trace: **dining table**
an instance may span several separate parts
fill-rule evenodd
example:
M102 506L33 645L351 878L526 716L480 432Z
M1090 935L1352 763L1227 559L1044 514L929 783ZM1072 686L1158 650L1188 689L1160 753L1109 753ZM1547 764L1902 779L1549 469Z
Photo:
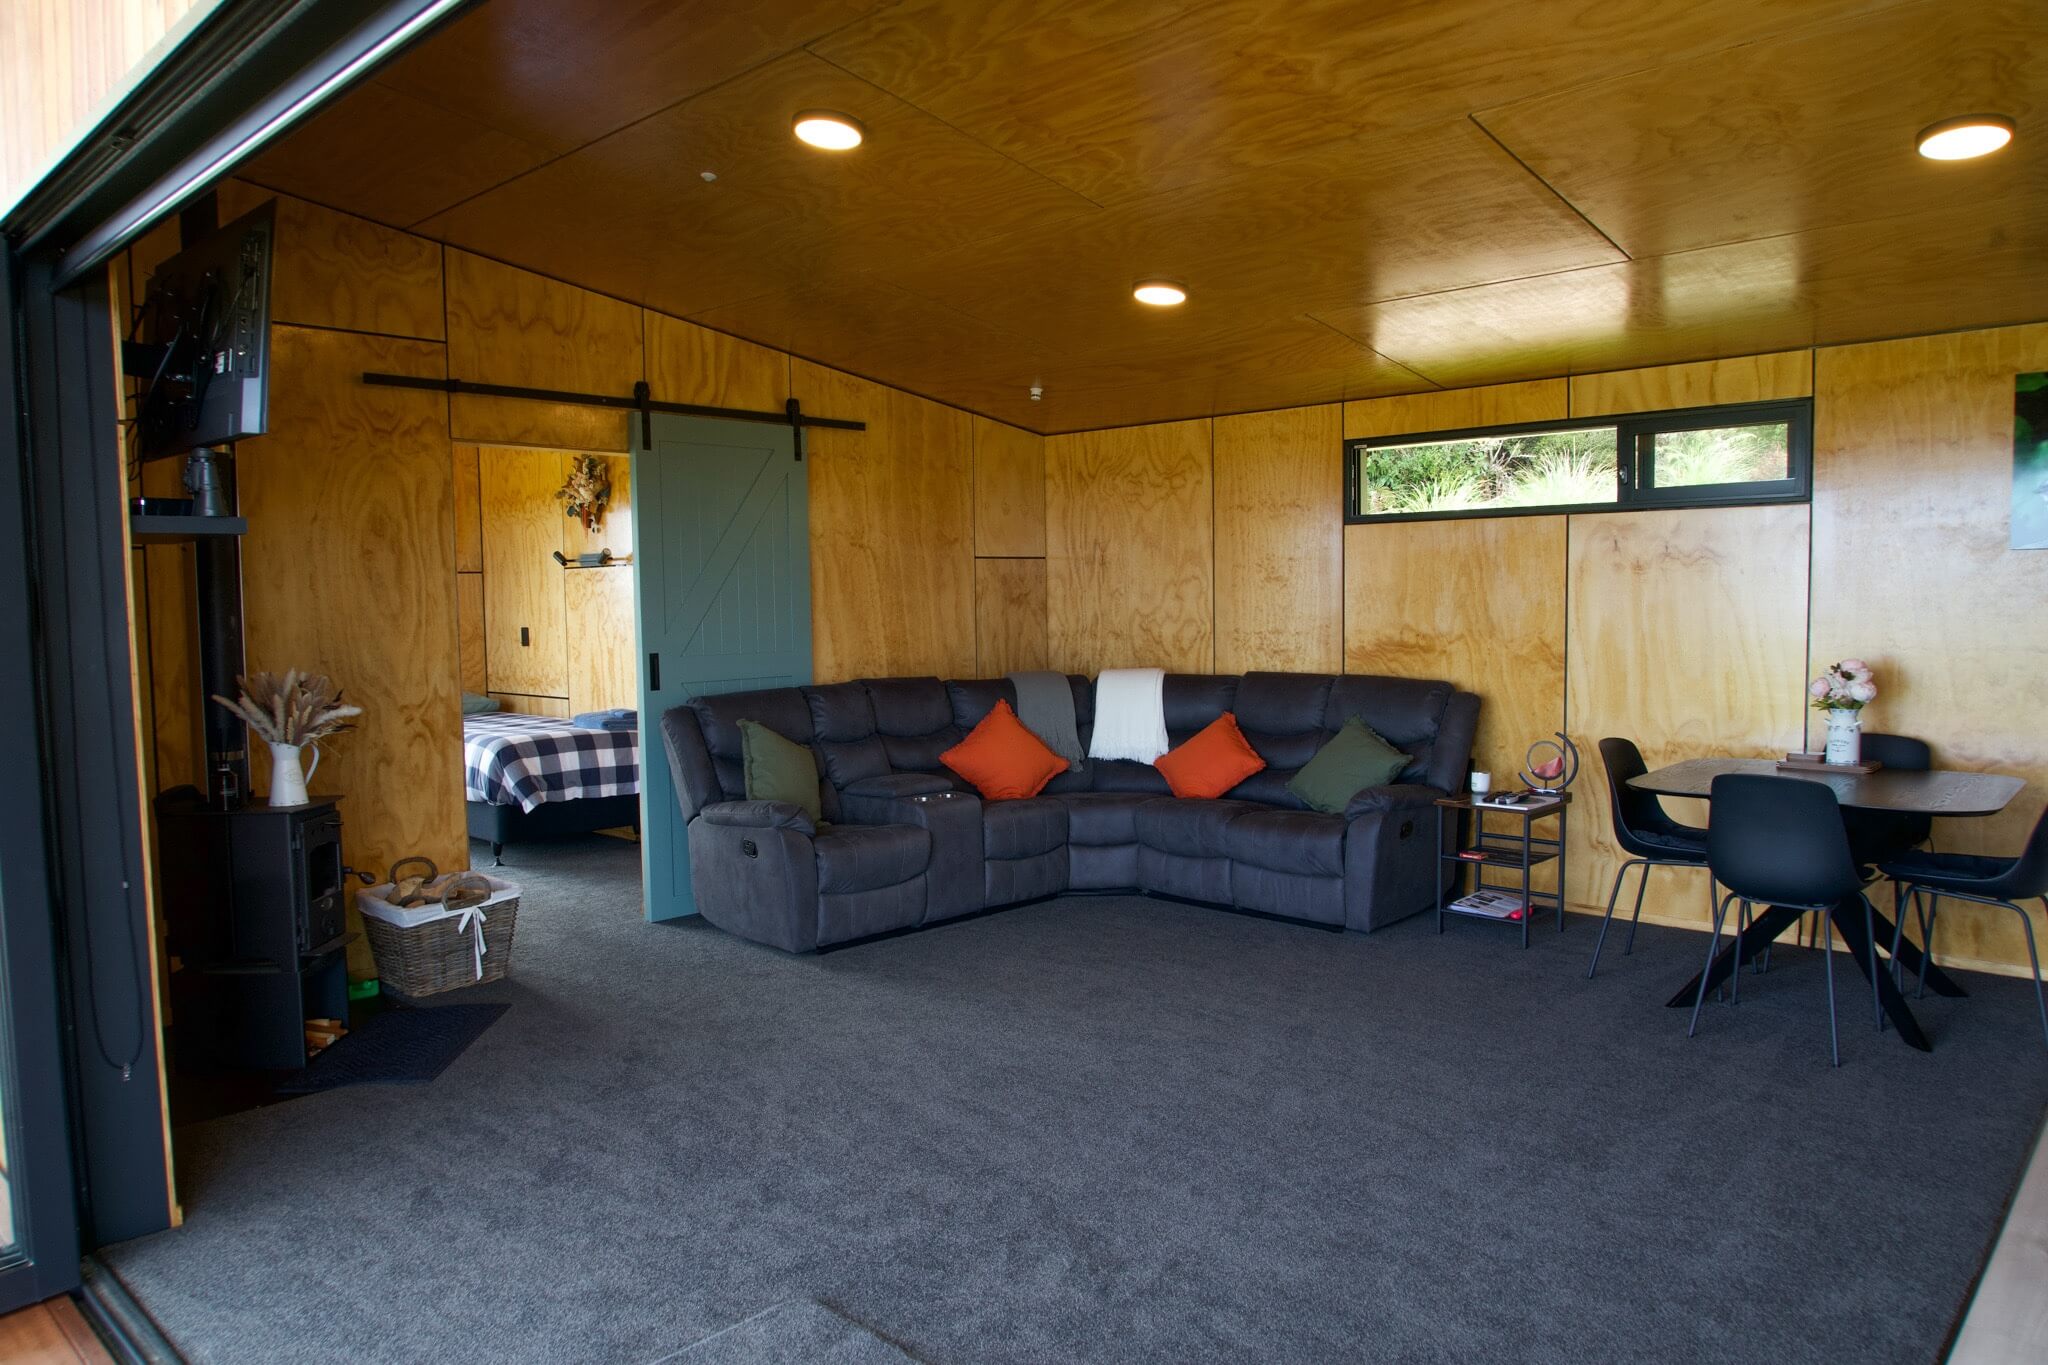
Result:
M1831 772L1811 767L1781 768L1777 760L1765 758L1696 758L1668 765L1629 779L1629 786L1660 796L1710 799L1713 778L1726 774L1775 775L1822 783L1832 790L1842 808L1928 817L1984 817L2000 813L2026 785L2023 779L2001 774L1945 770L1878 769L1872 772ZM1950 998L1968 995L1961 985L1930 962L1923 963L1921 949L1896 932L1894 921L1859 893L1836 904L1829 917L1860 971L1874 983L1882 1013L1897 1029L1902 1041L1924 1052L1932 1048L1890 970L1873 970L1873 951L1866 923L1874 925L1878 940L1896 951L1898 966L1924 975L1925 987ZM1696 974L1666 1003L1669 1007L1691 1009L1703 990L1715 989L1729 978L1737 961L1752 961L1808 911L1769 905L1716 956L1704 973Z

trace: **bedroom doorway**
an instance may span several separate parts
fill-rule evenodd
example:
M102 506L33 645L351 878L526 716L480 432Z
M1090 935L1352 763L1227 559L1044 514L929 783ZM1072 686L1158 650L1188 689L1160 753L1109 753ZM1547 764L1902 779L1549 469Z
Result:
M661 921L695 914L684 826L660 737L660 715L696 695L809 683L812 669L807 472L791 429L752 422L658 414L633 424L632 480L642 729L642 854L648 920Z

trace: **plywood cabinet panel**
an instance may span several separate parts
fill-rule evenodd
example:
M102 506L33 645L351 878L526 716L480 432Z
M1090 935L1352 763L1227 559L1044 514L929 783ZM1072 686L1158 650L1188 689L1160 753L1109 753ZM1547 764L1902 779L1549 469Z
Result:
M1215 669L1221 673L1259 670L1337 672L1343 655L1344 578L1342 408L1336 404L1214 419L1215 610Z
M996 557L1042 557L1045 552L1045 484L1044 437L979 416L973 419L974 461L975 554Z
M1213 507L1210 422L1196 421L1050 437L1047 441L1047 571L1050 662L1054 668L1094 674L1107 667L1144 666L1203 673L1213 670Z
M1047 623L1046 568L1044 559L986 559L976 560L976 675L991 678L1014 672L1047 668Z
M624 395L643 377L643 315L638 307L464 252L447 252L448 366L455 377L475 382ZM627 450L627 416L623 411L504 398L456 396L450 402L452 433L458 440L620 452Z
M219 217L224 224L268 200L276 200L276 241L271 296L273 321L432 340L446 337L441 244L362 219L234 180L219 187Z
M789 358L784 353L650 310L646 315L647 376L654 398L662 401L767 411L781 411L789 394Z
M1562 419L1569 415L1567 380L1546 379L1354 401L1345 405L1345 438L1350 439Z
M571 718L570 703L566 697L494 692L487 694L499 702L501 710L519 714L565 719Z
M1630 370L1573 376L1570 380L1571 415L1575 417L1799 398L1812 394L1813 352L1800 350L1770 354Z
M793 362L793 391L808 411L866 421L866 432L815 430L808 438L814 675L821 681L909 674L968 677L975 665L975 604L970 425L965 413L800 360Z
M484 575L480 572L463 572L457 574L457 610L459 634L459 666L462 691L481 695L488 691L485 615Z
M1620 855L1613 843L1606 785L1597 756L1597 739L1611 735L1632 738L1652 768L1683 758L1720 755L1767 756L1799 747L1804 701L1809 509L1801 505L1684 511L1653 511L1575 516L1569 519L1567 715L1586 758L1570 828L1569 895L1581 909L1602 909ZM1684 923L1705 923L1708 905L1703 878L1679 873L1644 915ZM1704 823L1703 803L1671 803L1672 814L1693 824Z
M571 714L618 707L633 708L639 705L637 630L634 601L634 569L628 565L610 568L572 571L564 575L568 638L568 700Z
M1511 785L1529 744L1565 728L1566 520L1562 515L1356 525L1345 528L1345 672L1444 678L1482 698L1473 766L1496 774L1498 785Z
M330 674L365 711L355 729L327 744L315 789L346 792L346 854L354 865L379 869L402 855L422 853L448 868L468 862L462 801L456 577L450 522L453 516L452 464L444 400L440 394L362 385L365 369L443 378L443 348L436 344L278 325L272 330L271 435L244 442L238 450L238 479L249 530L243 546L248 666L257 670L311 669Z
M483 561L478 449L474 445L454 444L453 452L456 557L458 573L480 573L483 569Z
M562 482L564 456L556 451L485 447L479 452L485 571L487 675L492 692L557 696L567 696L563 571L552 555L561 548L563 516L552 495Z
M1932 744L1937 766L2010 773L2030 785L1996 818L1938 820L1934 839L1943 851L2011 855L2019 851L2048 798L2048 729L2042 722L2043 678L2048 671L2048 551L2010 549L2015 374L2048 369L2048 324L1821 350L1816 357L1816 398L1812 640L1809 673L1843 657L1863 656L1876 667L1881 694L1865 715L1868 729L1918 736ZM2011 913L1958 906L1944 910L1937 947L1945 959L2023 967L2027 960L2020 924ZM2048 931L2035 905L2036 934Z

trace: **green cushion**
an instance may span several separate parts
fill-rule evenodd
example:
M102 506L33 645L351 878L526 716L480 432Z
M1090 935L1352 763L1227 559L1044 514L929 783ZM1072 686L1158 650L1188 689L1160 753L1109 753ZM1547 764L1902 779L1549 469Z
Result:
M462 715L467 716L494 713L501 711L501 703L489 696L462 692Z
M815 823L821 821L822 809L817 765L809 749L752 720L739 721L742 742L745 795L749 800L784 801L802 808Z
M1287 788L1312 808L1326 813L1341 814L1359 790L1392 783L1409 764L1409 757L1382 738L1356 717L1352 717L1287 784Z

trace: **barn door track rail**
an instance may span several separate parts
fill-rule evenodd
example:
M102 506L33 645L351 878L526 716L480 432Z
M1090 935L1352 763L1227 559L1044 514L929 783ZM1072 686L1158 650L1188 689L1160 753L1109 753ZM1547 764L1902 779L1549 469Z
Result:
M606 395L479 383L468 381L365 371L361 379L368 385L444 392L453 395L492 397L629 410L642 415L642 446L653 449L652 415L658 413L788 425L793 431L795 459L803 460L803 434L806 427L865 432L866 422L822 417L802 413L798 399L790 398L782 411L749 410L653 400L648 383L637 382L631 395Z

